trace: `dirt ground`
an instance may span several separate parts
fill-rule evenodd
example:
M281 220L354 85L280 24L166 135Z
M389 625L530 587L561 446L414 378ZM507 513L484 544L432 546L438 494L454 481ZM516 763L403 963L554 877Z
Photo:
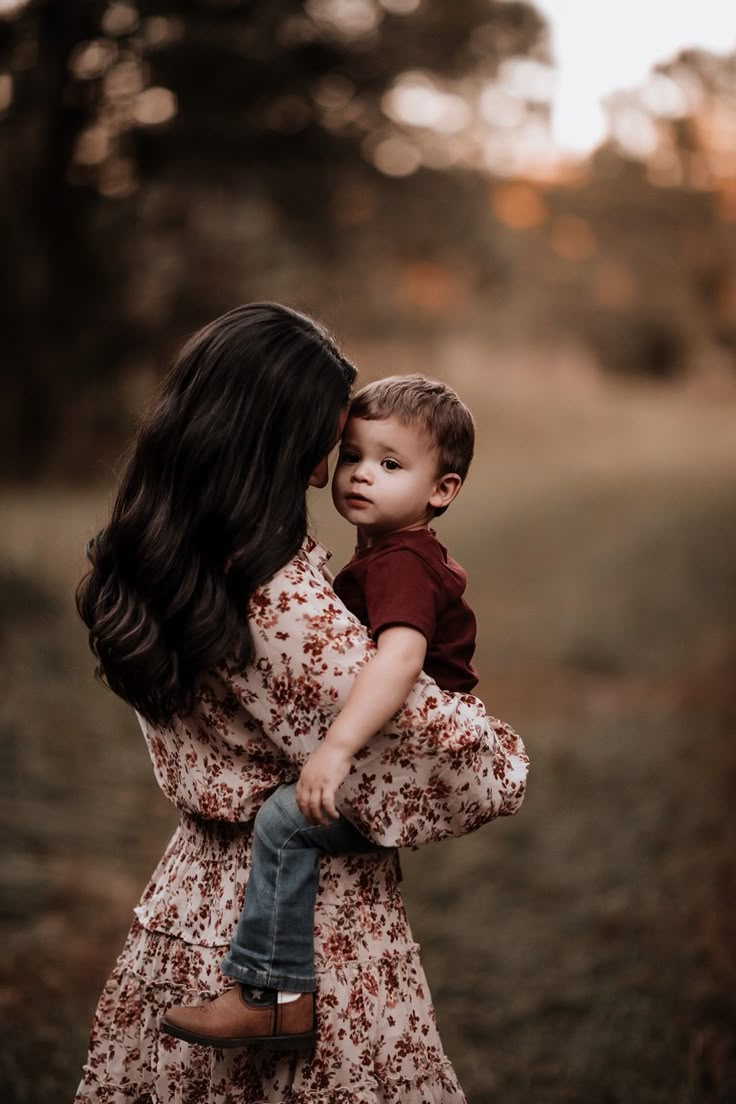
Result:
M732 1104L736 1099L736 753L733 736L736 707L736 400L681 388L669 391L591 386L528 394L488 391L471 374L462 382L481 427L479 453L466 489L438 530L468 570L479 623L480 693L490 710L523 732L532 760L528 797L520 814L470 837L403 855L408 911L425 960L445 1045L472 1104ZM58 1104L71 1099L80 1073L94 1004L127 930L131 910L176 820L157 789L131 712L91 680L91 663L69 597L80 566L79 550L108 505L104 493L3 491L0 536L0 780L3 877L0 1096L4 1104ZM350 534L324 501L315 501L315 525L341 562L349 550Z

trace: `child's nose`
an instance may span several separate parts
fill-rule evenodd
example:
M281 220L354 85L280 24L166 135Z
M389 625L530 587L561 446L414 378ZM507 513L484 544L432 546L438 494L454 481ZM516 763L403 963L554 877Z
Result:
M370 482L370 470L369 466L365 461L361 461L353 470L353 480L360 482Z

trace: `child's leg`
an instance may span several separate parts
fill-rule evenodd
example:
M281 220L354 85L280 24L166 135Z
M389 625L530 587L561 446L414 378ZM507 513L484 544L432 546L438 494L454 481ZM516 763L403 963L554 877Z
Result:
M255 987L303 993L315 991L314 958L314 906L319 876L319 854L340 854L377 850L376 846L343 817L325 827L312 825L301 813L296 802L294 784L280 787L266 800L255 818L251 867L244 906L228 952L220 968L226 976Z

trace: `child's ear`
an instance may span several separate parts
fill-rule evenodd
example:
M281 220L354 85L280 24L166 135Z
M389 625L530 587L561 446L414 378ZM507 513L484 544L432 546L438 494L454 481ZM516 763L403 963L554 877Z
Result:
M435 484L435 489L429 500L429 505L436 509L446 509L457 495L462 485L462 478L456 473L447 473L438 478Z

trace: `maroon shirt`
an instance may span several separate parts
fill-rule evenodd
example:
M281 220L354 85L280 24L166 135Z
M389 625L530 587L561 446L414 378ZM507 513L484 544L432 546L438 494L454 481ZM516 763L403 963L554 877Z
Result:
M476 621L472 610L463 597L467 581L466 573L437 538L433 530L419 529L391 533L366 549L360 549L334 579L334 589L344 604L369 630L374 640L389 626L407 625L421 632L429 642L423 669L441 688L450 691L470 692L477 685L478 676L472 662L475 644Z

